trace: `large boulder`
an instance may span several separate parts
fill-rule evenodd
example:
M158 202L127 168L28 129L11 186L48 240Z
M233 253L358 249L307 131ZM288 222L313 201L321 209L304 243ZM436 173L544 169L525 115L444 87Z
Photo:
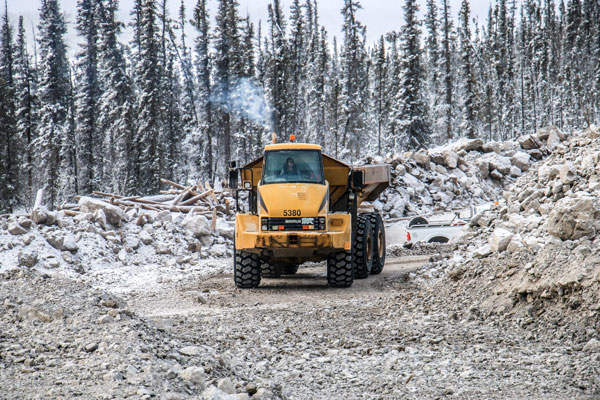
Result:
M457 141L451 145L452 150L457 153L463 150L468 152L471 151L482 151L483 145L483 141L480 139L472 139L462 138Z
M526 135L519 137L517 140L522 149L526 150L530 150L539 149L542 145L540 141L536 136L532 135Z
M428 154L425 150L420 150L416 152L415 152L412 157L417 163L418 164L422 166L426 166L429 165L430 159L429 155Z
M522 171L527 171L529 167L529 163L531 158L531 156L524 152L520 151L516 153L511 157L511 163Z
M97 210L102 210L106 218L107 222L114 226L120 226L122 221L126 221L127 217L122 209L114 205L105 202L101 200L84 196L80 198L79 203L82 212L94 214Z
M444 164L446 166L449 168L453 169L457 167L458 165L459 157L457 153L449 150L447 150L443 152Z
M481 158L489 163L489 167L490 171L496 170L503 175L509 175L510 171L512 165L510 159L506 157L500 155L496 153L487 153Z
M574 166L571 162L567 162L559 167L559 176L561 181L564 185L568 185L573 183L577 178L577 172Z
M497 228L493 233L489 241L490 247L491 252L501 252L507 249L510 242L514 235L506 229L502 228Z
M200 238L204 236L208 236L212 234L211 224L205 216L190 213L183 221L182 225L193 234L196 238Z
M558 201L552 210L549 215L547 229L549 234L563 240L576 240L585 237L595 237L598 229L600 227L597 221L600 216L600 204L595 197L587 196L573 198L564 198Z

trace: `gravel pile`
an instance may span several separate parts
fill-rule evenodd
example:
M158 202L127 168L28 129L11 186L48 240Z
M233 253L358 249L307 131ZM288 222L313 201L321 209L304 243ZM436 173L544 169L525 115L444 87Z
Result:
M102 399L127 398L147 399L151 398L174 399L203 398L244 399L261 390L257 399L274 398L269 388L247 381L236 373L228 358L206 344L203 335L181 338L170 334L165 328L139 318L128 310L127 304L119 297L64 278L54 277L29 270L14 270L0 275L0 327L0 364L3 399L48 398L73 398L77 397Z
M555 148L553 154L522 177L503 196L506 201L471 220L471 228L455 239L456 252L449 258L429 265L429 274L433 271L444 277L434 283L437 294L447 296L457 308L474 310L484 315L500 315L518 321L520 325L560 338L574 338L585 351L593 352L600 361L600 129L591 128L571 137L569 141Z

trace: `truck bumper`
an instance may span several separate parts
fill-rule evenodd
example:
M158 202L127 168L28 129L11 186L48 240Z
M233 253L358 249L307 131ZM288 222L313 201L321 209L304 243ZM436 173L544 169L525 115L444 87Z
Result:
M236 216L235 245L236 249L252 252L260 253L266 250L273 253L274 257L309 257L316 254L324 254L344 250L350 250L351 244L350 216L346 214L331 214L328 218L328 231L288 231L268 232L259 230L259 216L239 214Z

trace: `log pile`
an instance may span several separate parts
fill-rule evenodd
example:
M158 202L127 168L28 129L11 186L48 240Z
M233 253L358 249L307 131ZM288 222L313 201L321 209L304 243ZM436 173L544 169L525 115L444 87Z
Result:
M92 195L101 199L106 202L120 207L126 211L136 208L159 212L166 211L184 213L192 213L212 217L213 226L216 222L217 217L225 217L234 213L233 205L233 199L230 194L224 191L215 191L207 181L203 184L199 182L192 186L184 186L166 179L160 180L171 187L168 191L161 191L159 195L149 196L123 196L111 193L93 192ZM79 204L63 204L58 208L68 215L77 215L80 211Z

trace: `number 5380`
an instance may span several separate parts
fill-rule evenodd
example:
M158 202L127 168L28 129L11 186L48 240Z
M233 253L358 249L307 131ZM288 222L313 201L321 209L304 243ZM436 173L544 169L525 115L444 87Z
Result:
M288 216L297 217L301 216L301 210L284 210L283 213L284 216Z

